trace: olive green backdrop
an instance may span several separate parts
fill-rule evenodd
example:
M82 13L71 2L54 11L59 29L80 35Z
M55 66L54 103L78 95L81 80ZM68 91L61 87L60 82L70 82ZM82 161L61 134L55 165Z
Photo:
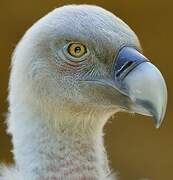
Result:
M116 115L115 119L109 121L105 129L106 139L106 145L111 163L112 168L119 171L120 173L121 180L136 180L142 178L148 178L151 180L173 180L173 121L172 117L173 95L173 80L172 82L173 69L173 1L163 0L165 1L153 0L129 0L101 1L78 0L74 1L66 0L32 0L28 1L16 0L0 0L0 161L8 163L12 162L12 155L10 152L12 148L10 141L10 137L6 135L5 131L6 127L5 122L5 118L7 110L7 88L9 73L10 57L15 46L26 30L37 20L51 10L62 5L72 3L85 3L101 5L103 7L113 12L129 24L138 35L142 43L145 55L161 70L167 82L169 95L168 107L164 122L159 130L155 129L153 122L150 118L137 115L134 116L121 113Z

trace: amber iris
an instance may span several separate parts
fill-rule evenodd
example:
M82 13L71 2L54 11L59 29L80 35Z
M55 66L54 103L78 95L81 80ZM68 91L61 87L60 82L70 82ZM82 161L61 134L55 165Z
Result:
M85 45L78 43L71 43L68 47L68 53L72 56L76 58L80 58L81 57L85 54L86 54L87 50L85 46Z

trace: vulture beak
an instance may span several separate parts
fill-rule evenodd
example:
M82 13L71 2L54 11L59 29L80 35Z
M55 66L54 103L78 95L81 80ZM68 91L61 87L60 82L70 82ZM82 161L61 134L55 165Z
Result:
M166 109L167 103L167 90L165 82L163 77L159 70L151 63L150 63L148 59L135 49L131 47L124 47L120 49L118 54L114 62L113 69L115 85L122 93L130 98L131 102L130 107L130 111L149 116L151 116L155 119L156 128L160 128L159 127L164 117Z

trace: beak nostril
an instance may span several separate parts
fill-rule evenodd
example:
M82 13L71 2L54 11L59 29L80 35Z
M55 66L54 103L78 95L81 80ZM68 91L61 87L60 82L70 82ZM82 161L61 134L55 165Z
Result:
M114 78L120 81L122 81L135 67L144 62L148 62L148 59L135 49L131 47L128 47L124 46L124 47L120 49L115 59L113 67Z
M116 77L120 76L121 73L133 64L134 61L129 61L125 62L123 66L119 69L116 75Z

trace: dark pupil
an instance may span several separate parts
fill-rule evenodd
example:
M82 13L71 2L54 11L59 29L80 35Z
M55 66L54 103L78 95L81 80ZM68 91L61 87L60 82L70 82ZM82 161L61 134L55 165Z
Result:
M76 47L75 49L75 53L80 53L81 52L81 48L80 47Z

